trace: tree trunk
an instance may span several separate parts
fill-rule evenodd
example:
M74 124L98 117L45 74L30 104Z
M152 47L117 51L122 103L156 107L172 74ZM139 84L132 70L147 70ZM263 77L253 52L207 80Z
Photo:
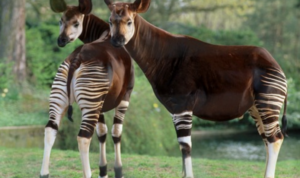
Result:
M26 78L26 62L25 39L25 0L0 0L0 62L3 63L10 64L13 66L12 71L14 77L18 83L22 83Z

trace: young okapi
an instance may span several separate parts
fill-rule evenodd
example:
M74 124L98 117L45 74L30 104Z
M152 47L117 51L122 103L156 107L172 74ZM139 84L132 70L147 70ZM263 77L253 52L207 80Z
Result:
M61 25L61 33L58 42L60 46L63 46L79 37L85 43L93 41L103 35L100 39L94 42L79 47L63 62L59 68L53 83L50 96L49 120L45 129L45 143L43 163L41 168L40 177L49 177L49 163L51 150L55 140L60 121L63 116L66 109L73 101L77 102L82 111L82 121L79 133L77 138L83 167L84 177L91 177L91 172L88 154L89 146L95 126L100 144L100 161L99 166L100 172L99 177L107 177L106 144L107 127L102 113L115 108L114 124L112 130L112 136L115 146L115 177L122 177L122 166L120 149L122 129L122 125L127 107L128 109L130 95L134 84L134 72L130 57L123 48L117 49L112 47L108 40L110 36L105 31L109 32L109 28L108 24L92 15L87 15L91 12L92 5L90 1L79 1L79 6L73 7L66 6L65 1L60 1L50 0L52 10L56 12L64 12ZM68 34L66 29L70 29L74 31ZM77 30L73 28L76 22ZM79 29L84 29L81 34ZM94 30L94 34L89 32Z
M52 10L57 13L64 13L59 22L60 28L60 34L57 41L59 47L63 47L69 43L74 41L78 38L84 43L88 43L92 42L109 33L109 24L92 14L90 14L92 8L81 7L83 6L87 6L91 5L91 0L79 0L79 6L67 6L64 0L50 0L50 5Z
M109 0L105 0L111 12L109 20L111 32L111 43L117 47L125 46L126 49L142 70L152 86L155 95L172 115L183 158L183 177L193 177L191 154L191 139L192 115L208 120L217 121L224 121L240 117L248 110L256 123L257 129L265 144L267 153L265 177L274 177L277 158L283 140L286 127L286 120L285 116L286 110L287 85L285 76L281 68L271 55L264 49L253 46L224 46L209 44L187 36L171 34L154 26L143 19L139 14L147 11L151 0L137 0L133 3L113 3ZM278 118L283 103L285 103L284 111L282 120L283 124L283 130L280 129Z

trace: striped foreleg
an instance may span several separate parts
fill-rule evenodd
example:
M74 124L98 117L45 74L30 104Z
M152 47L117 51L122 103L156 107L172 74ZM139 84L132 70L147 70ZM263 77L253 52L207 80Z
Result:
M97 134L99 142L100 152L99 170L100 171L99 176L99 178L107 178L107 168L106 151L106 143L107 129L108 131L107 126L105 123L104 115L102 114L101 113L97 124L96 127Z
M66 82L67 84L67 75L69 67L69 65L67 62L63 62L59 68L53 83L52 86L50 97L49 116L49 120L45 128L44 143L44 153L42 167L40 173L40 177L44 178L49 177L49 165L51 149L52 149L56 136L61 119L62 118L67 107L69 105L68 101ZM72 102L73 98L71 98Z
M129 102L124 100L120 102L120 103L115 110L115 114L112 129L112 138L114 142L115 158L114 168L115 174L115 178L119 178L123 177L122 174L122 170L121 151L121 138L123 127L123 121L125 117L125 114L129 105Z
M181 153L182 151L183 177L188 178L193 178L192 163L191 154L192 144L191 139L192 119L192 112L188 111L187 112L183 112L178 114L174 114L172 115L173 119L173 123L174 123L177 135L177 137L180 147Z

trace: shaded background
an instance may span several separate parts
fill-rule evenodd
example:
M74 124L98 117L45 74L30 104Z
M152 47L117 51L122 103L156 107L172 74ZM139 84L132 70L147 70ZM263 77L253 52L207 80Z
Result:
M27 147L36 146L42 147L43 141L43 127L48 121L48 100L51 85L59 65L81 42L77 41L63 48L59 48L56 43L59 32L58 22L62 14L56 14L50 10L48 1L40 0L0 0L0 129L4 130L1 136L3 141L5 136L10 136L6 142L2 141L2 146L14 147L14 140L36 140L37 144L32 141L23 145ZM279 0L246 0L242 1L236 0L152 0L150 8L143 16L148 21L161 28L176 34L183 34L195 37L205 42L224 45L254 45L266 48L275 58L281 66L288 80L288 105L287 110L288 128L295 136L291 138L290 144L300 143L298 138L300 125L300 94L299 90L300 82L299 74L300 70L300 35L299 31L300 23L300 0L283 1ZM124 123L124 132L122 138L122 152L155 155L180 155L171 116L162 105L156 99L148 82L139 68L135 65L136 81L129 108ZM254 122L246 113L243 119L237 119L227 122L219 123L193 118L193 125L194 133L218 133L222 136L227 129L231 129L229 139L234 139L237 133L247 133L238 139L240 144L227 144L228 148L242 148L244 143L248 143L250 138L255 144L259 141L259 148L256 152L262 152L263 144L256 131ZM76 137L79 130L80 118L80 111L75 107L74 123L70 123L66 118L63 119L55 147L61 149L77 149ZM109 14L106 6L102 0L93 0L94 7L92 13L107 21ZM209 136L212 143L204 142L209 145L208 150L215 148L217 154L220 141L225 137ZM18 135L9 133L9 126L35 126L26 131L21 131ZM113 111L104 114L110 130L112 122ZM98 151L98 139L94 138L91 147L91 151ZM108 153L113 151L112 142L108 136ZM193 150L205 147L205 145L194 144ZM66 0L68 4L77 5L77 0ZM248 130L255 132L256 137L249 136ZM300 159L299 153L293 158ZM300 146L292 146L286 151ZM245 147L249 151L253 147Z

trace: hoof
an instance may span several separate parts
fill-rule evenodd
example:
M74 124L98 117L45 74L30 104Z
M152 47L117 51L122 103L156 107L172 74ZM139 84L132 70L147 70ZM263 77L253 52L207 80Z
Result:
M49 174L45 175L40 175L40 178L49 178Z

